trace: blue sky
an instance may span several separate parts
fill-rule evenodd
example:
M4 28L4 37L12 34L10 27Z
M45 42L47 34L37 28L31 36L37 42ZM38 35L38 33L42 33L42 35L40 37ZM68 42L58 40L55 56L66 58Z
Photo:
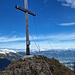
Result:
M41 49L56 49L60 48L64 49L69 48L75 48L75 0L28 0L29 6L29 10L34 12L35 14L36 12L36 16L35 17L31 15L29 15L29 32L31 44L30 46L31 50L35 50L37 49L36 45L37 43L37 46ZM24 0L1 0L0 3L0 48L8 48L21 49L25 49L25 36L26 38L25 29L25 13L16 9L15 10L15 6L16 4L22 7L24 7Z

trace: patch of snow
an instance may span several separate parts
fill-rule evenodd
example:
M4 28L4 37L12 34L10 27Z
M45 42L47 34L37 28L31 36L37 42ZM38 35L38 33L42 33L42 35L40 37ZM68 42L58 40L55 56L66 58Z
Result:
M5 52L0 51L0 54L5 54Z
M16 51L9 49L0 49L0 54L12 53L18 53Z

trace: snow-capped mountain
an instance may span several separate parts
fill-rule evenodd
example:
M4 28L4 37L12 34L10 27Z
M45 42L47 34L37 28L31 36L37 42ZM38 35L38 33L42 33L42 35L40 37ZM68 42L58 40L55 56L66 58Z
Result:
M0 49L0 58L6 58L10 60L12 60L17 59L22 57L21 53L20 55L16 49L16 51L11 49Z
M0 54L7 54L12 53L16 53L18 52L10 49L0 49Z

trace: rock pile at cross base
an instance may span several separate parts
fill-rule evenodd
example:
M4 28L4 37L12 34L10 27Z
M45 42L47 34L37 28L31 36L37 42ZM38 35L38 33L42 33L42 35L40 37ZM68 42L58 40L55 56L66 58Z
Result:
M5 71L0 73L0 75L51 75L52 72L52 75L73 75L73 71L66 67L62 64L59 64L61 63L57 60L53 58L48 58L44 56L38 55L40 56L36 56L34 55L33 57L21 59L15 60L9 65Z

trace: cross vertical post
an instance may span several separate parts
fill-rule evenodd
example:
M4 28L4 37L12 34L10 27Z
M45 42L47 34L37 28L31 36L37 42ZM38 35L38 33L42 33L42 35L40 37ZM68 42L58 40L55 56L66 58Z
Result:
M36 16L36 14L28 10L28 0L24 0L24 4L25 8L19 7L21 6L16 5L15 8L22 11L26 13L26 55L30 55L30 46L29 48L30 45L29 36L28 23L28 14L30 14L34 16Z
M26 55L30 55L30 48L29 47L30 43L29 38L28 25L28 12L26 10ZM28 10L28 0L24 0L25 9Z

